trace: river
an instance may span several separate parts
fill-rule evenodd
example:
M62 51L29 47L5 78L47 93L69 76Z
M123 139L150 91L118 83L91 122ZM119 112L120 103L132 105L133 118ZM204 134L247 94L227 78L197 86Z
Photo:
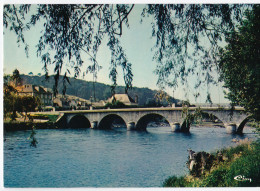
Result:
M112 130L72 129L54 129L36 130L37 148L31 147L28 138L32 131L23 131L5 132L4 151L4 186L7 187L161 187L164 180L170 176L175 175L185 175L188 171L186 165L188 157L187 149L190 148L195 151L205 151L210 152L233 145L232 139L254 138L255 135L250 128L244 128L244 136L226 134L225 129L221 128L191 127L189 134L171 132L170 127L148 127L146 132L130 131L126 131L126 128L116 128Z

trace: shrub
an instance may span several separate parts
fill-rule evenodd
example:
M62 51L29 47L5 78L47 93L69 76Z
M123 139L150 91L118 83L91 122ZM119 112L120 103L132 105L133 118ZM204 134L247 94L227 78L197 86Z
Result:
M213 171L209 175L203 179L203 183L199 186L216 187L225 187L223 186L241 187L260 186L260 155L259 150L260 152L260 147L259 143L255 143L250 145L248 144L243 144L236 146L238 147L231 148L223 152L228 156L230 161L224 165ZM233 178L240 175L247 179L241 180L236 180Z
M231 164L230 169L230 180L228 180L232 186L244 186L248 187L252 186L257 187L255 186L260 186L260 154L259 143L257 144L252 145L252 150L246 150L241 157L236 160ZM251 183L249 180L240 181L236 181L235 182L234 177L240 175L241 175L247 178L251 179Z
M188 187L189 183L190 182L187 182L183 176L181 177L172 176L165 180L164 184L163 182L163 187Z
M105 105L105 108L126 108L127 106L123 103L119 101L114 101L116 102L110 103L110 102Z
M228 169L224 167L220 168L216 170L215 170L205 178L200 186L211 187L222 187L227 186L226 183L226 178L228 173Z

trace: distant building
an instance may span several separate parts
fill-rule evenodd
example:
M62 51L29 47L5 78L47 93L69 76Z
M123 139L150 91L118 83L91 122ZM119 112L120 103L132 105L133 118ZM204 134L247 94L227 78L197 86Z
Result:
M51 90L47 88L41 87L43 86L38 86L30 84L24 84L26 85L18 86L16 87L17 93L18 95L25 96L31 96L38 97L40 100L42 105L45 106L52 106L53 104L53 96Z
M56 107L58 107L66 109L88 109L88 108L91 103L90 101L76 96L68 95L64 95L58 94L53 100L53 105Z
M106 104L107 103L103 100L101 100L97 102L92 102L91 105L93 108L101 108L105 106Z
M123 103L128 106L137 106L138 104L136 101L127 94L114 94L114 96L113 96L106 101L112 103L113 101L113 100L122 102Z

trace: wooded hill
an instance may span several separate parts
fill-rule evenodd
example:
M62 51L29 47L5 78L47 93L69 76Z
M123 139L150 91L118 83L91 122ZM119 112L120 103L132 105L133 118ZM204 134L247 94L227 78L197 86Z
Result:
M81 79L69 78L69 80L70 84L67 83L66 90L66 94L71 95L72 95L85 99L89 100L92 95L93 98L93 82L82 80ZM133 87L132 89L128 91L128 93L134 100L137 95L138 99L139 105L152 105L157 104L155 99L155 95L157 92L156 90L152 90L148 88L143 88ZM43 86L49 88L53 88L55 80L54 81L54 76L50 76L48 80L45 79L45 76L33 76L23 75L22 73L21 77L23 81L23 84L31 84ZM95 85L95 90L96 100L107 100L112 95L111 93L111 89L110 85L105 84L96 82ZM60 78L58 88L58 93L61 94L63 89L63 81L62 83L63 76L60 76ZM116 93L125 93L125 87L123 86L120 86L116 87ZM169 98L170 103L177 103L181 101L176 99L175 99L171 97ZM163 105L167 104L165 101Z

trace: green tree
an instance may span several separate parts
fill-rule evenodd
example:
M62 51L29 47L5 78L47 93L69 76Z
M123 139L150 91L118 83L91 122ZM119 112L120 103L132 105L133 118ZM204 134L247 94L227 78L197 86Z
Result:
M10 114L10 113L14 111L15 96L14 92L9 92L7 93L4 89L4 117L7 118ZM12 119L15 119L15 115L13 115L15 113L11 113L13 114L10 116Z
M22 84L22 79L17 69L15 69L12 76L4 75L4 86L3 90L4 106L4 116L6 119L9 115L13 121L16 117L16 112L25 112L25 119L27 115L27 112L31 111L35 111L35 110L40 104L40 100L38 97L28 96L21 96L16 93L18 93L15 87Z
M228 90L226 93L227 98L232 101L232 105L239 105L244 107L246 111L253 115L256 120L260 121L260 5L255 5L252 11L248 11L246 14L246 19L242 23L238 30L234 30L229 33L226 40L228 44L225 48L221 50L219 63L220 79L224 81L224 85Z
M20 75L20 73L18 69L16 69L13 71L13 75L11 77L12 82L13 82L15 87L18 86L22 85L22 79Z
M106 103L105 108L126 108L126 105L123 103L117 100L118 101L114 100L116 101L112 101L112 103L108 102L110 103Z
M4 112L4 116L5 118L8 117L11 112L13 113L10 116L12 120L14 120L16 116L15 109L15 103L17 90L15 88L11 83L14 79L14 84L18 83L20 79L19 71L17 70L16 70L13 72L14 76L4 75L4 85L3 90Z
M120 42L120 38L123 34L123 27L129 27L128 19L136 5L121 4L97 4L79 5L75 4L71 5L32 5L4 5L3 23L5 28L8 28L16 33L18 43L25 43L25 51L28 52L28 46L24 38L24 32L37 24L43 24L43 32L37 44L37 55L41 58L44 65L45 73L49 72L47 66L51 64L55 64L55 87L57 87L62 68L66 63L68 59L74 70L75 76L79 75L83 62L81 55L84 52L89 55L92 68L97 69L100 64L96 60L96 56L100 46L105 39L108 39L107 45L111 51L110 72L109 76L112 81L112 91L117 84L118 66L122 67L126 87L126 91L132 87L132 81L133 77L131 65ZM215 60L219 45L224 37L225 32L232 30L235 26L235 23L240 22L243 15L243 10L253 5L231 4L152 4L144 6L141 19L144 23L147 16L152 17L151 35L157 40L154 49L154 59L158 62L156 73L158 76L158 85L163 88L165 86L177 87L179 78L182 84L187 83L187 76L194 74L198 76L197 87L203 82L210 83L214 82L213 70L215 66ZM26 21L25 14L30 13L30 21ZM54 54L49 54L51 49Z
M19 105L22 105L20 109L21 112L25 112L25 119L26 119L28 111L29 112L35 111L38 106L40 106L40 99L38 97L28 96L20 96L18 100L17 98L17 102L19 102Z
M155 97L156 101L161 104L158 105L166 105L164 104L169 105L170 103L170 96L164 91L160 90L156 92Z

